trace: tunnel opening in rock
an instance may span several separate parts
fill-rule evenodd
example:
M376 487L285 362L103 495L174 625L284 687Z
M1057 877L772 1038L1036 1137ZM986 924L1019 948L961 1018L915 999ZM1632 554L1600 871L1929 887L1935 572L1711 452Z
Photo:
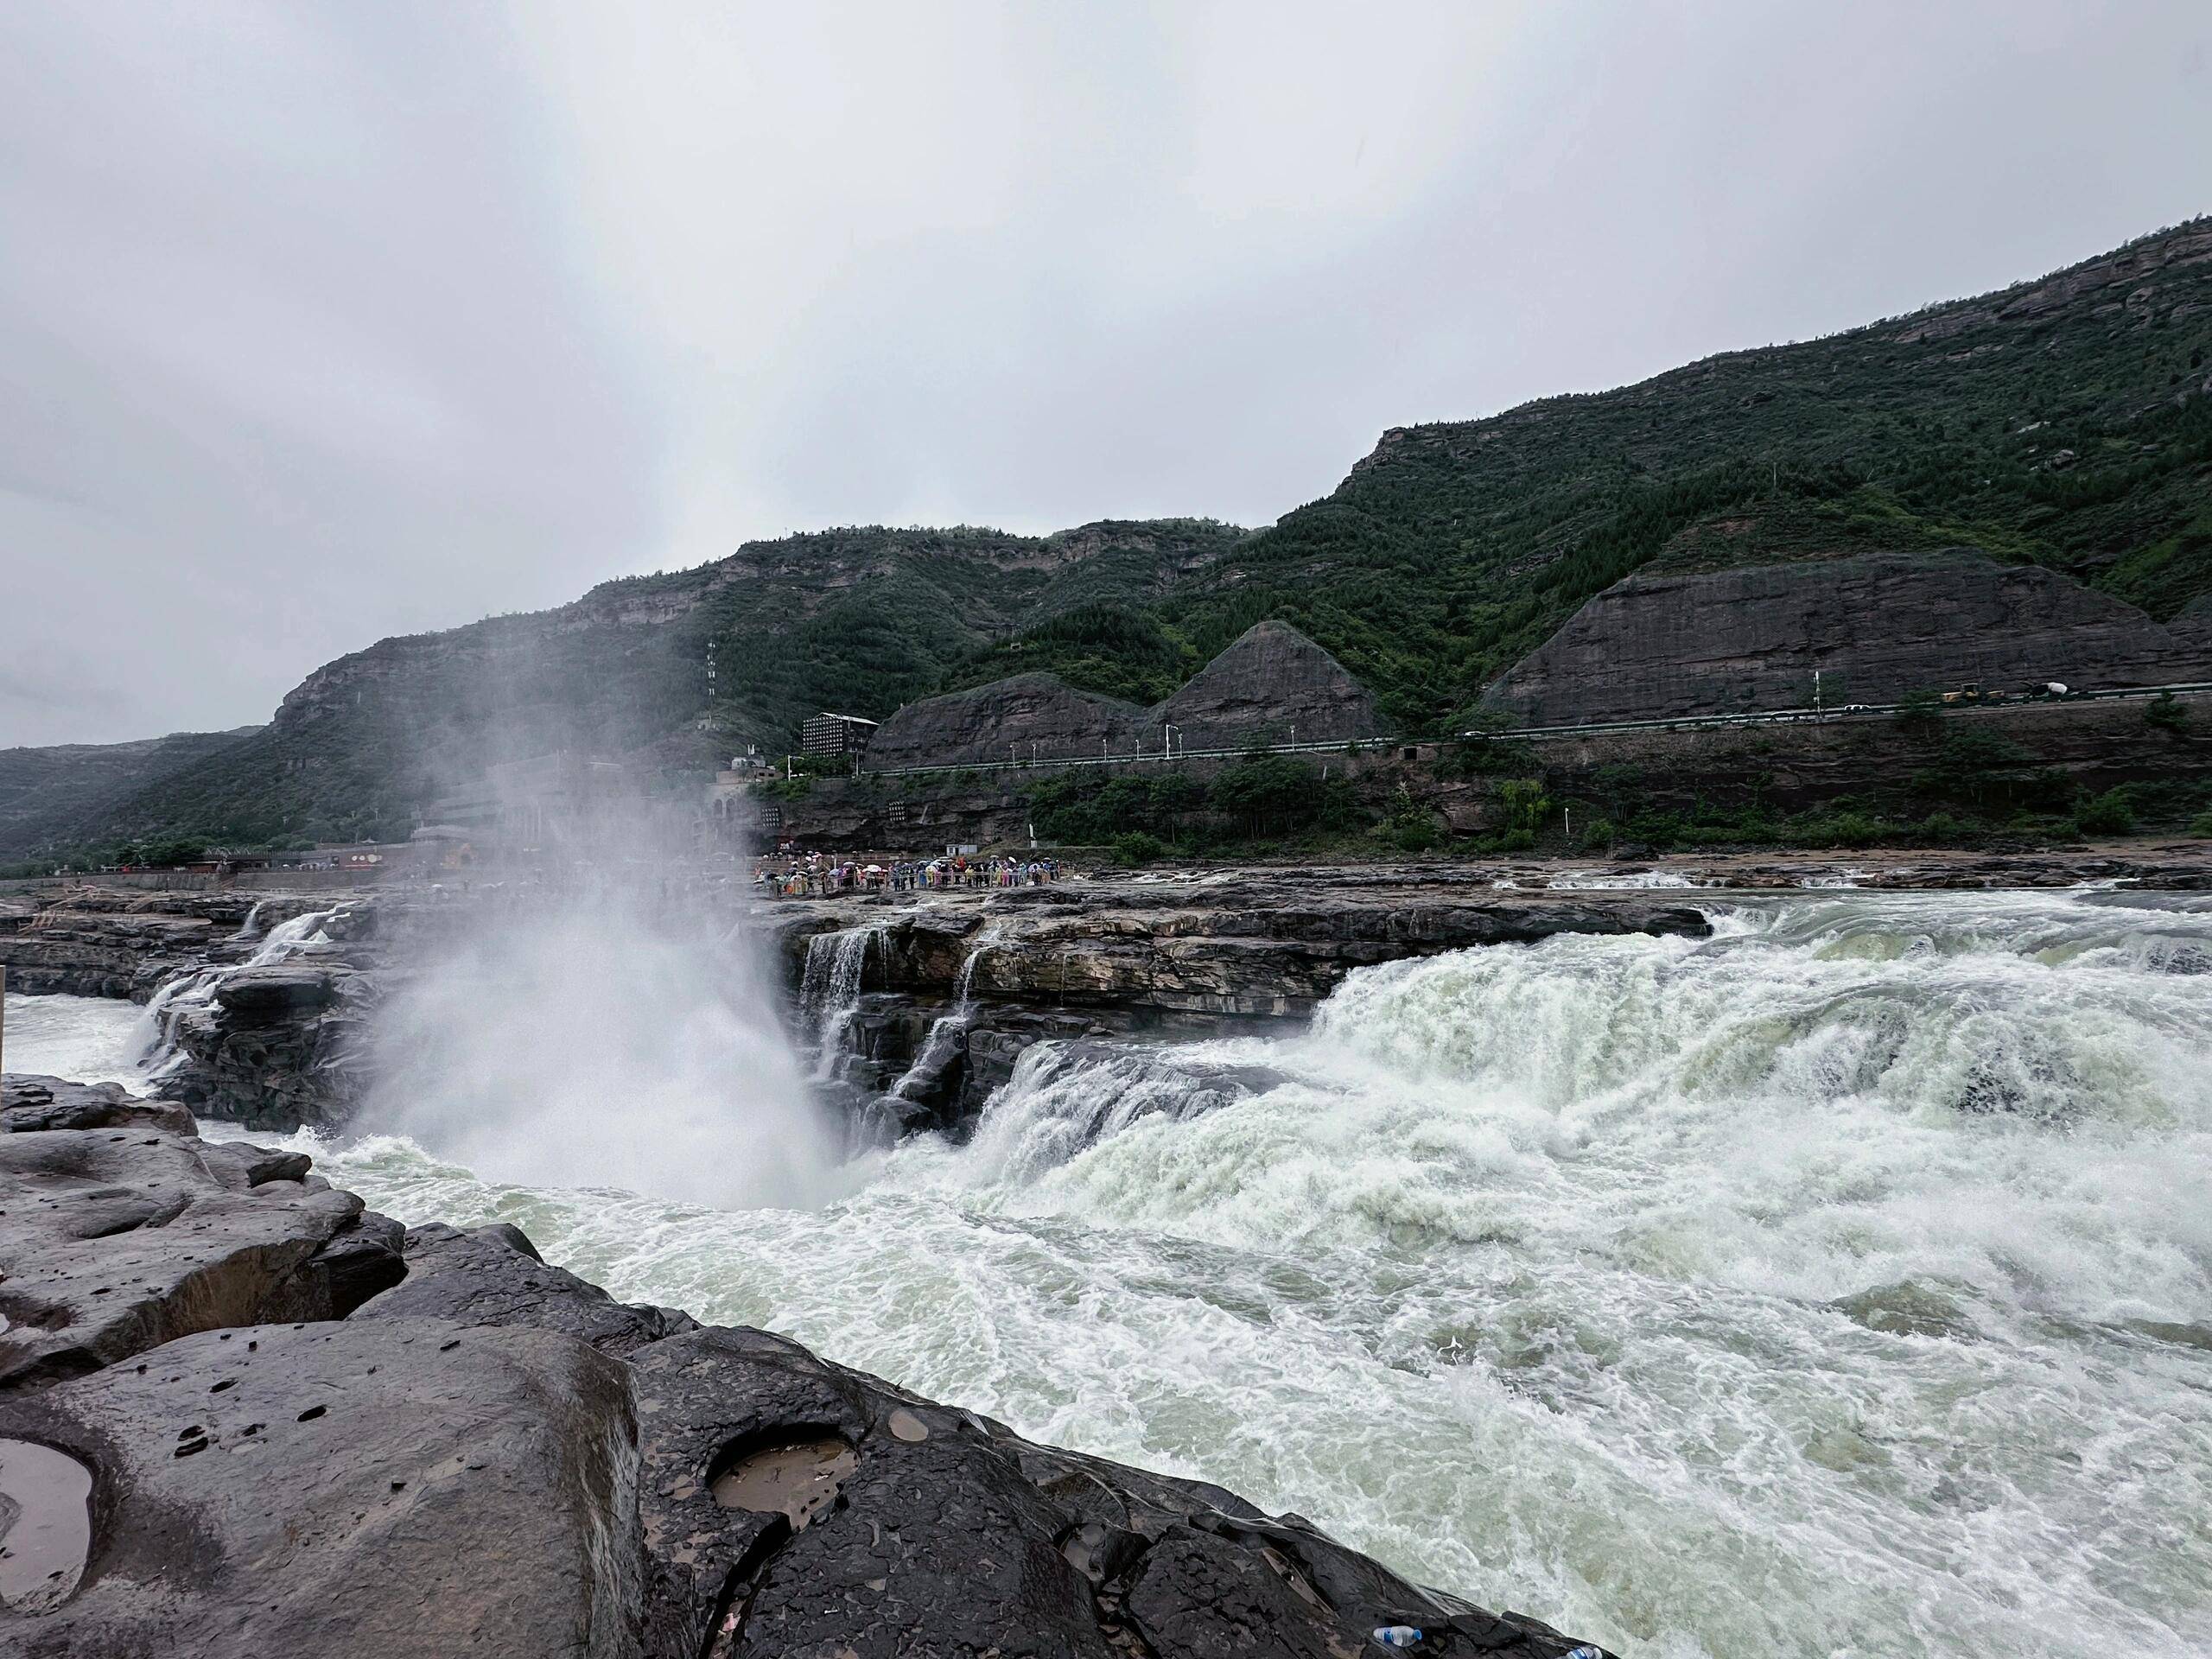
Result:
M90 1551L92 1471L79 1460L54 1448L29 1441L0 1438L0 1605L17 1613L41 1613L60 1606L77 1590Z
M727 1442L709 1465L707 1484L714 1500L723 1508L785 1515L794 1531L803 1529L835 1501L844 1481L858 1465L858 1456L846 1439L834 1428L820 1426L777 1428Z

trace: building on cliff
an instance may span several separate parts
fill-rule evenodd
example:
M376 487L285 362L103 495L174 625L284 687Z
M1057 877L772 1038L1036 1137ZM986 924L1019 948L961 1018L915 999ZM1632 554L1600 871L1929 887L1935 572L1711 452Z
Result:
M866 749L878 723L861 717L823 711L804 720L802 728L802 752L810 756L834 757L859 754Z
M1149 708L1077 689L1048 673L1032 672L907 704L883 723L868 743L863 764L871 770L1095 759L1106 755L1262 747L1293 742L1338 742L1381 735L1384 730L1368 690L1326 651L1287 623L1266 620L1249 629L1172 696Z

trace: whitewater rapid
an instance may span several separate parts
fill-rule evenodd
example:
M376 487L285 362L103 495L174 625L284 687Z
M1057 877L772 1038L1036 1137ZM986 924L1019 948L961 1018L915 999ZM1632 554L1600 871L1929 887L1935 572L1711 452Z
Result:
M1135 1052L1033 1048L965 1147L914 1140L851 1169L849 1195L816 1210L715 1211L607 1189L500 1185L398 1136L314 1147L326 1173L406 1220L516 1221L555 1259L626 1296L788 1332L827 1355L1080 1448L1220 1482L1271 1509L1296 1510L1417 1577L1646 1656L2063 1655L2206 1651L2212 1636L2212 909L2182 896L1834 893L1710 905L1711 940L1562 938L1366 969L1344 983L1305 1035Z

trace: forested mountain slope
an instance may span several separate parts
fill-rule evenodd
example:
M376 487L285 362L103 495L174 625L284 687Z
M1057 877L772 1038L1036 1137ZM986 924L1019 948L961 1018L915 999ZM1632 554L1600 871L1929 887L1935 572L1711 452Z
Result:
M1392 429L1329 497L1293 512L1183 584L1152 616L1070 614L965 670L985 678L999 666L1057 670L1077 683L1113 691L1134 667L1182 664L1185 673L1265 614L1293 621L1375 689L1385 714L1416 730L1465 709L1491 679L1541 643L1586 600L1666 550L1706 568L1839 552L1964 548L2059 569L2164 620L2212 586L2212 224L2202 219L2034 282L1817 340L1724 354L1611 392L1545 399L1488 419Z
M443 632L388 639L321 667L286 696L269 727L196 765L83 813L48 814L0 835L0 855L20 857L53 846L196 834L233 842L405 835L423 804L474 779L486 765L560 748L632 755L668 773L696 772L753 741L781 751L805 715L823 708L879 715L937 689L957 664L997 639L1088 601L1141 607L1236 543L1243 531L1205 520L1097 524L1040 538L979 529L848 529L747 544L729 557L687 571L611 581L556 611L495 618Z
M1823 556L1963 549L2061 570L2162 620L2212 594L2212 220L2200 219L2036 281L1816 340L1724 354L1611 392L1544 399L1487 419L1392 429L1332 493L1252 534L1204 520L1099 524L1039 539L986 530L845 530L756 543L696 570L608 582L562 609L381 643L320 669L289 696L268 729L43 835L45 841L197 832L234 841L402 832L420 804L487 761L561 746L648 755L673 773L753 741L780 751L804 715L823 707L881 718L918 697L1033 670L1138 704L1162 701L1255 623L1272 615L1300 628L1372 689L1383 720L1410 732L1443 728L1593 595L1656 558L1685 570Z
M257 734L263 728L248 727L226 732L173 734L164 737L106 745L67 745L0 749L0 849L27 849L52 842L87 822L99 822L148 785L171 773L187 772Z

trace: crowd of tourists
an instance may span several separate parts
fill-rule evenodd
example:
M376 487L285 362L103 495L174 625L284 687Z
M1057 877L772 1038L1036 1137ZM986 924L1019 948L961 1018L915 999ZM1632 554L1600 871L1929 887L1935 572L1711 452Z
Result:
M754 887L762 896L829 897L856 893L1005 888L1047 885L1061 877L1059 861L1049 857L969 856L960 853L931 859L863 864L853 859L813 853L789 855L781 869L766 862L754 872Z

